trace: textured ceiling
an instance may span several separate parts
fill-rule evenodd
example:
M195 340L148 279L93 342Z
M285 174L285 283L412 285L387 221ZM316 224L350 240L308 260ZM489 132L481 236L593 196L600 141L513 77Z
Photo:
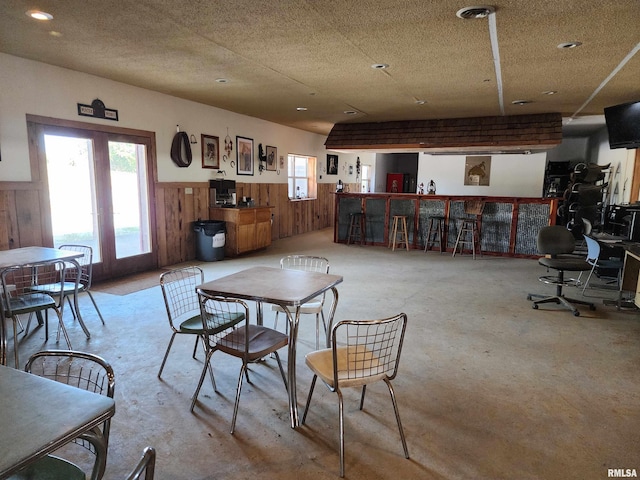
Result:
M130 3L119 0L28 0L2 0L0 7L0 51L180 97L289 126L326 135L336 123L373 122L559 112L566 119L572 118L574 133L583 134L582 126L602 126L603 107L640 99L640 53L634 54L640 45L640 0L502 0L493 3L502 87L502 105L487 19L461 20L455 11L470 4L439 0L236 0L223 2L207 0L139 0ZM53 14L54 20L47 22L32 20L24 12L35 7ZM580 41L579 48L559 50L558 43ZM374 63L388 63L386 71L371 68ZM524 106L511 105L514 100L532 101ZM616 73L617 66L631 54L629 61Z

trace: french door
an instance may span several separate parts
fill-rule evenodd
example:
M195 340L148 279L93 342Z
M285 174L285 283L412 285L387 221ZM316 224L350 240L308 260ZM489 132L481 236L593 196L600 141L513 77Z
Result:
M42 170L49 204L51 236L55 247L65 244L76 244L90 245L93 249L94 275L95 279L110 278L155 268L157 264L154 235L155 225L151 201L153 180L152 167L153 137L122 131L104 131L97 125L87 129L63 125L38 125L38 156L44 164Z

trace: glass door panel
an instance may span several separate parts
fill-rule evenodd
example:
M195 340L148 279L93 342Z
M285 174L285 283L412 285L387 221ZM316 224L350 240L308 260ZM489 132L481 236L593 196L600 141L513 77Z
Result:
M93 250L93 260L96 264L101 261L101 242L98 224L98 212L96 196L96 183L94 163L94 144L92 139L44 134L45 143L52 225L54 248L66 244L79 244L91 246Z
M146 177L147 168L146 161L146 145L122 142L108 141L111 188L112 210L115 241L115 250L116 258L120 259L151 252L148 192Z

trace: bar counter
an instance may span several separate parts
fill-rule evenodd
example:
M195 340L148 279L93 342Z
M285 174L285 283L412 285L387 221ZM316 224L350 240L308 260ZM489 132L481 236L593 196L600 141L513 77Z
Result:
M485 205L481 220L481 249L483 254L519 257L538 257L536 241L537 233L541 227L555 224L559 198L534 198L430 195L381 193L336 193L335 211L334 242L346 244L351 213L364 212L365 226L365 245L387 246L390 234L390 219L395 215L407 215L408 236L410 248L423 249L426 239L429 217L436 215L445 216L445 224L442 242L448 252L452 252L454 247L460 223L464 215L464 200L484 200Z

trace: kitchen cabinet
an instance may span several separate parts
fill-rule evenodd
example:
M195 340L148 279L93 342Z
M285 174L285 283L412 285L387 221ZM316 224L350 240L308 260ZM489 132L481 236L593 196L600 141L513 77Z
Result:
M271 214L273 207L262 207L210 208L209 216L211 220L224 221L226 225L225 255L229 257L234 257L249 252L268 247L271 243Z

